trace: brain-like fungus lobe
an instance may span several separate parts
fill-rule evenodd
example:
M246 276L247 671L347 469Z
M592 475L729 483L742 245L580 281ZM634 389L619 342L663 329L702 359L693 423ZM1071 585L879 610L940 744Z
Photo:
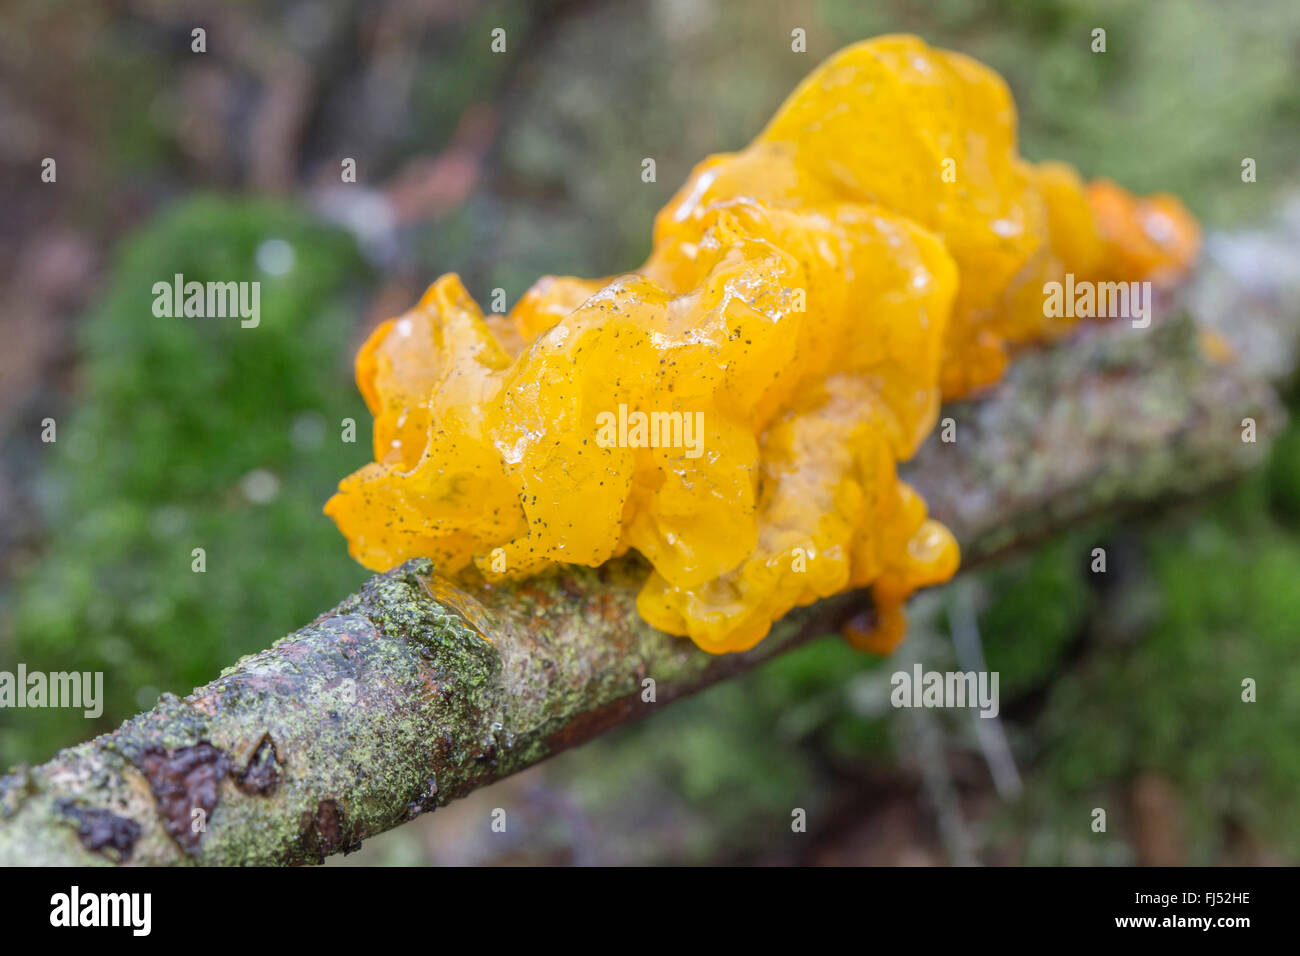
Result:
M891 36L853 45L828 60L800 85L750 147L705 159L655 220L653 252L641 269L610 279L543 277L507 315L484 315L454 274L439 278L410 312L379 325L356 358L357 382L374 416L374 461L344 480L326 507L360 562L376 571L425 555L447 576L474 568L489 579L530 575L561 563L595 565L634 549L652 565L637 604L647 622L716 653L749 649L790 609L849 588L871 586L878 623L861 640L874 650L890 650L903 635L902 604L915 589L949 579L959 564L957 543L896 472L934 426L940 403L998 381L1014 348L1062 334L1071 321L1044 309L1044 285L1071 273L1076 281L1174 281L1191 265L1200 241L1195 221L1172 196L1139 199L1108 182L1087 185L1064 163L1029 164L1017 155L1015 106L1001 77L967 57L931 48L915 37Z

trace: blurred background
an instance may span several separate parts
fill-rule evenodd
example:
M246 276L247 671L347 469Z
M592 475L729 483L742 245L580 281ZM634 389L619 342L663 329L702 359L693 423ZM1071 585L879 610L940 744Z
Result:
M605 275L635 266L649 250L651 218L704 155L745 145L798 80L838 46L882 32L907 31L982 59L1008 79L1020 106L1024 154L1063 159L1138 191L1176 191L1211 229L1257 222L1300 177L1300 7L1290 0L1034 0L701 0L493 2L454 0L64 3L9 0L0 17L0 670L104 670L106 707L96 722L73 710L0 710L0 766L39 761L152 705L163 690L181 694L333 605L367 578L320 509L339 478L369 459L368 416L351 380L352 355L374 323L406 309L438 274L457 270L480 302L500 286L511 303L542 273ZM1144 521L1089 527L922 597L901 656L883 662L828 639L385 835L338 863L1298 863L1300 855L1300 430L1277 444L1270 465L1221 495ZM976 628L1001 682L1001 718L1016 772L995 777L970 713L890 709L888 675L902 666L953 667L952 628ZM259 278L264 321L255 333L220 323L154 319L151 285L178 272L193 280ZM1268 677L1267 720L1238 702L1239 674ZM483 822L493 806L513 807L510 834L491 834ZM1085 560L1094 546L1107 547L1111 573L1091 576ZM340 419L362 422L356 445L337 440ZM1090 833L1091 808L1109 807L1108 833ZM790 833L790 808L808 810L809 834ZM1257 159L1259 183L1241 184L1241 157ZM207 574L191 573L190 549L207 548ZM1089 51L1093 28L1107 29L1107 53ZM657 159L657 183L641 182L644 156ZM57 182L39 180L44 157L57 159ZM808 53L791 52L793 28L806 29ZM355 159L357 183L339 183L343 159ZM206 30L206 54L191 52L193 28ZM57 442L41 442L43 419L57 421ZM506 53L491 52L493 29L506 30Z

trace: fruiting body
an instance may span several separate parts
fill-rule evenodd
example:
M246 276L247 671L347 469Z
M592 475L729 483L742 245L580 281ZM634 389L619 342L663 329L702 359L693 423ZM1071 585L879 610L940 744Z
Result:
M958 564L957 543L895 471L932 429L941 402L997 381L1014 346L1060 334L1071 320L1045 316L1042 286L1071 272L1077 280L1173 280L1194 259L1199 235L1192 217L1170 196L1141 201L1109 183L1085 184L1063 163L1029 164L1016 154L1014 104L999 76L966 57L929 48L915 37L890 36L848 47L808 76L748 149L705 159L655 221L653 252L641 270L608 280L544 277L504 316L484 316L454 274L438 279L412 311L377 328L357 358L357 381L375 417L375 462L345 479L327 507L363 565L383 571L414 555L430 557L445 575L474 564L488 578L533 574L557 563L596 565L634 548L654 565L637 603L647 621L715 653L752 648L789 609L851 587L871 586L879 622L864 642L878 651L892 647L903 634L902 604L915 589L950 578Z

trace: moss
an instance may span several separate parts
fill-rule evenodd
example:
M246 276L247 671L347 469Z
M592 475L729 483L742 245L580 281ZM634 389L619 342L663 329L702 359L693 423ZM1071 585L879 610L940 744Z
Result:
M1152 620L1126 643L1114 643L1114 621L1103 619L1097 651L1055 685L1036 731L1045 755L1023 803L1011 811L1021 822L1002 821L1003 829L1022 829L1030 843L1028 862L1078 862L1081 849L1073 841L1092 806L1116 807L1130 781L1151 773L1173 783L1183 807L1182 851L1187 863L1208 864L1224 858L1235 831L1253 834L1286 858L1300 856L1300 817L1293 794L1300 788L1300 670L1295 651L1294 622L1300 619L1300 538L1269 516L1269 490L1277 472L1253 476L1201 519L1156 528L1140 541L1145 570L1135 588L1158 599ZM1242 701L1244 678L1257 681L1258 701ZM1122 835L1134 836L1122 811L1116 821ZM1285 499L1294 494L1289 485L1275 492ZM1279 446L1278 455L1289 455L1290 440Z
M74 414L58 418L58 437L42 487L50 540L13 593L13 641L0 643L6 669L22 660L31 670L103 670L106 701L102 717L91 726L79 712L47 709L0 729L0 764L46 756L60 745L112 727L165 691L186 693L222 665L320 612L320 597L350 592L366 575L350 559L320 508L338 477L368 457L364 432L355 445L340 441L342 419L367 420L345 364L359 280L365 275L349 238L284 205L209 196L178 203L125 244L113 269L113 281L81 331L83 389ZM154 317L152 285L178 273L193 281L261 281L261 324L244 330L237 320ZM295 265L285 277L261 273L255 264L258 246L275 237L291 244ZM269 502L251 500L240 481L260 469L279 490ZM193 573L191 550L206 550L206 573Z
M978 617L988 668L1000 674L1000 694L1008 701L1048 678L1059 667L1071 640L1075 638L1097 603L1090 584L1089 557L1097 538L1072 533L979 576L982 590L990 597Z

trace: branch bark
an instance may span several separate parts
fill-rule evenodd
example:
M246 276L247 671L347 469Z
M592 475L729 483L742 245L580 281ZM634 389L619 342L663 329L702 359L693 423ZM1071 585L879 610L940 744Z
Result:
M844 625L852 615L870 612L864 593L842 594L789 614L752 653L713 657L644 625L634 607L645 565L632 558L594 569L574 568L511 586L452 587L418 559L373 579L334 609L262 652L244 658L184 699L165 693L154 709L35 768L19 768L0 779L0 864L287 864L315 862L460 796ZM1211 489L1259 463L1286 419L1274 387L1294 370L1300 333L1300 216L1299 206L1268 232L1212 238L1198 276L1147 330L1120 323L1090 327L1069 340L1021 355L1004 383L980 400L945 407L958 432L951 445L932 438L905 472L962 544L967 566L1087 518ZM1208 329L1227 339L1234 355L1226 360L1205 342ZM1242 441L1245 418L1256 421L1257 442Z

